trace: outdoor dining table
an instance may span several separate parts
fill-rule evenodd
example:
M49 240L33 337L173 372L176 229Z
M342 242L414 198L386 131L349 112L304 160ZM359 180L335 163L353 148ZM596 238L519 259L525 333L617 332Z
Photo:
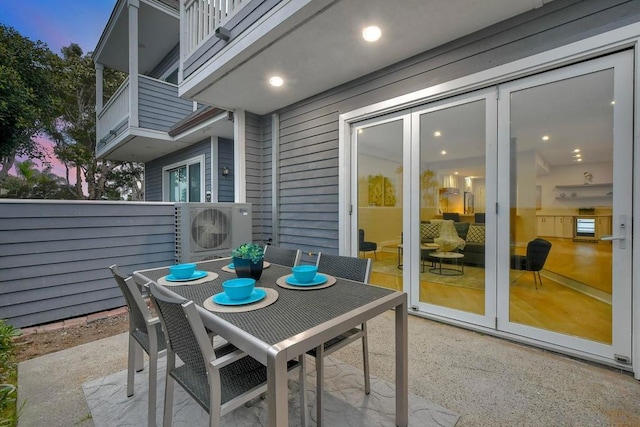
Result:
M241 312L212 312L203 307L205 300L222 291L222 282L237 276L221 269L231 261L227 258L197 263L197 269L218 274L213 280L181 286L173 286L165 288L195 303L205 326L263 364L267 367L267 386L268 420L270 426L288 426L287 362L345 332L391 309L395 309L396 426L408 426L408 375L407 294L371 285L338 278L333 286L311 290L286 289L275 284L278 279L291 273L291 268L274 264L264 269L261 277L256 283L256 287L277 289L278 297L274 303L256 310ZM136 271L133 278L140 286L151 280L157 281L170 273L168 267Z

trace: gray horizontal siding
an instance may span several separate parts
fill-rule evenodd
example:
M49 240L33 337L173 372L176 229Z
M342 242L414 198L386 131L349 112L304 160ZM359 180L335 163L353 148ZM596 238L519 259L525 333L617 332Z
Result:
M156 159L145 164L145 201L163 201L162 187L163 183L162 170L165 166L183 162L196 156L205 155L205 192L211 189L211 145L210 138L207 138L186 148Z
M128 203L118 202L20 201L0 201L0 313L0 317L17 327L36 325L123 306L124 301L107 267L116 263L127 273L140 269L172 264L175 256L174 229L174 209L172 204Z
M235 197L234 186L234 175L233 171L234 167L234 145L232 140L222 138L218 138L218 171L215 172L219 174L218 187L218 202L234 202ZM229 170L229 175L225 177L221 177L221 170L226 166Z
M179 62L180 56L179 43L177 43L167 54L154 68L149 74L149 76L158 79L160 79L163 74L170 72L177 68L178 60Z
M139 96L138 100L139 120L139 126L142 128L167 132L173 125L193 112L193 102L178 97L178 90L177 86L157 80L151 79L144 76L140 76L139 81Z
M261 117L247 112L245 121L246 177L246 201L252 205L252 221L253 225L252 236L253 241L261 243L264 239L262 226L263 220L264 201L263 196L263 177L264 173L263 156L263 135Z
M280 110L280 163L277 177L280 194L278 204L280 213L278 218L280 230L279 238L281 246L297 247L310 252L322 251L338 253L338 118L339 114L449 81L549 50L629 24L640 20L640 2L616 0L556 0L538 9L523 14L393 65Z

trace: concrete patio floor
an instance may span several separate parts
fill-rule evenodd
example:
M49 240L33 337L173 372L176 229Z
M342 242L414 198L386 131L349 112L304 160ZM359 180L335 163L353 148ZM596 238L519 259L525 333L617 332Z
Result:
M411 392L461 415L457 426L624 426L640 425L640 384L629 374L496 338L409 315L409 386ZM82 389L84 382L126 369L127 334L116 336L23 362L19 366L19 403L26 402L18 426L89 426L93 423ZM393 345L393 313L386 313L369 322L371 374L388 381L394 380ZM361 369L360 345L354 344L334 353L334 357Z

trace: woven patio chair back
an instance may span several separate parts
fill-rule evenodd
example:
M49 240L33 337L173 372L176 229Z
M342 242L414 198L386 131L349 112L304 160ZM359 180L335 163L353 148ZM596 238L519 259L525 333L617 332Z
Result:
M266 245L264 248L264 260L268 262L285 266L292 267L298 264L300 257L300 250L283 248L278 247L270 245Z
M364 283L368 283L370 274L371 262L371 258L359 258L326 254L319 252L317 262L318 272L329 274L333 276Z

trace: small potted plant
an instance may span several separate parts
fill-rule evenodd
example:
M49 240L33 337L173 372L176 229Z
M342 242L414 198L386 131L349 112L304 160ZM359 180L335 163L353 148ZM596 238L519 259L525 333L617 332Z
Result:
M251 277L258 281L262 274L264 253L263 249L260 245L253 243L245 243L237 248L233 249L231 254L233 258L234 269L238 277Z

